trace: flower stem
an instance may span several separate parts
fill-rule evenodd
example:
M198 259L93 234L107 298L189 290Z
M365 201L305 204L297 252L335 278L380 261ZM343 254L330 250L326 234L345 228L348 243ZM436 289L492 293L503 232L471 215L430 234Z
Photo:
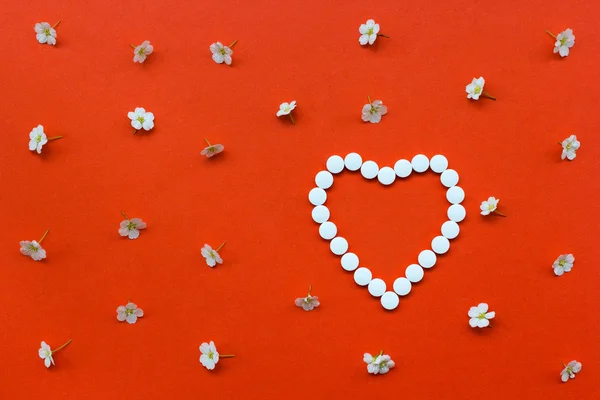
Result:
M204 139L209 147L211 146L210 142L205 138Z
M49 141L57 140L63 138L63 136L56 136L54 137L48 138L48 142Z
M219 354L219 358L232 358L236 356L234 355L223 355Z
M129 219L125 212L121 211L121 213L128 221Z
M215 250L218 251L227 243L225 241Z
M45 238L49 232L49 229L47 229L45 233L44 233L42 237L42 238L37 242L41 244L42 242Z
M496 210L493 212L503 217L506 217L506 215L497 210Z
M377 34L377 36L380 36L386 38L390 38L390 37L384 34Z
M497 99L486 92L485 91L481 93L483 94L483 95L491 99L492 100L496 101Z
M309 285L308 296L309 298L311 295L312 285Z
M554 38L556 39L556 36L549 31L547 29L546 32Z
M130 43L130 47L134 49L137 47L135 46L131 44Z
M369 104L372 104L372 102L369 95L368 98Z
M289 114L288 114L290 118L293 125L295 125L295 121L291 113Z
M53 354L58 351L65 347L72 342L72 339L69 339L66 343L56 349L52 351L52 355Z
M135 129L133 134L136 135L137 133L138 131L139 133L139 129L137 129L133 128Z
M238 42L237 38L233 43L231 43L229 47L231 48Z
M61 20L60 20L53 26L52 27L53 29L57 27L61 22Z

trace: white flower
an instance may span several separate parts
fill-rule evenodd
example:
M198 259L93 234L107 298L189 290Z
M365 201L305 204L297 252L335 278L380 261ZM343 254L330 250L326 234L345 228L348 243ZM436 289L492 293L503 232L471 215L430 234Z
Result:
M134 112L129 112L128 115L129 119L131 119L131 124L136 130L136 132L142 129L147 131L151 130L154 126L154 117L153 113L147 111L143 108L137 107Z
M370 19L365 24L361 24L359 28L359 32L361 35L358 42L362 45L367 45L367 44L371 45L374 43L378 36L380 36L388 38L388 36L381 34L379 34L380 28L379 24L376 24L374 20Z
M380 122L383 115L387 114L387 107L383 105L382 100L375 100L372 103L369 96L369 104L364 104L362 111L362 120L365 122L377 123Z
M209 141L205 138L205 140L208 146L204 148L201 152L201 155L205 155L208 158L210 158L217 154L221 153L224 149L224 146L220 144L211 145Z
M556 39L555 46L553 52L558 53L561 57L565 57L569 55L570 48L574 46L575 40L572 29L566 29L565 31L561 32L556 36L551 33L546 31Z
M278 118L279 117L285 115L289 115L290 118L292 122L292 124L295 124L295 121L291 113L296 107L296 101L294 100L293 102L287 103L288 102L281 103L279 109L276 114Z
M574 264L574 256L571 254L565 254L559 256L553 263L552 267L554 271L555 275L560 276L564 274L564 272L570 272Z
M199 347L201 354L200 359L200 363L209 370L213 370L218 362L219 360L219 354L213 341L210 341L210 343L203 342Z
M481 95L482 95L496 101L496 98L483 91L485 83L485 79L482 77L478 78L473 78L472 82L466 86L466 91L468 99L478 100Z
M582 363L575 361L577 360L573 360L566 365L563 364L564 368L561 372L561 378L562 382L566 382L570 379L569 378L573 379L575 378L575 374L581 371L582 367Z
M495 198L496 197L489 197L487 201L483 201L480 206L481 214L485 216L489 215L492 213L498 214L499 215L505 217L505 215L497 210L497 207L500 200Z
M33 151L37 151L38 154L40 154L43 146L48 142L47 136L44 132L44 127L41 125L36 126L38 127L33 128L29 135L30 140L29 143L29 150Z
M33 260L38 261L42 260L42 259L46 258L46 251L42 248L41 244L47 235L50 230L47 230L39 241L20 241L20 247L21 245L20 251L23 255L30 256Z
M133 62L137 62L142 63L146 60L147 56L153 53L153 47L150 43L150 42L146 40L141 44L137 46L130 45L133 49L134 55Z
M119 306L116 311L117 313L117 320L121 322L125 321L131 324L136 323L137 319L143 317L144 313L142 309L138 308L137 305L129 301L125 306Z
M120 223L120 227L118 231L120 235L124 237L127 236L131 239L135 239L139 237L140 233L139 230L147 228L147 224L139 218L132 218L131 221L123 211L122 213L126 219Z
M475 307L471 307L468 313L470 319L469 323L472 328L478 327L479 328L483 328L489 326L490 324L489 320L495 317L495 312L488 312L488 304L484 303L480 303Z
M72 341L70 340L58 348L53 351L51 350L50 346L43 341L41 342L41 346L38 352L39 357L43 359L45 365L48 369L51 365L55 365L53 357L53 354L60 350L66 346Z
M46 43L49 45L56 45L56 36L57 36L55 28L60 22L59 20L53 27L47 22L36 23L34 27L34 31L36 32L36 38L40 44Z
M215 62L219 64L224 63L231 66L232 60L232 56L233 52L231 48L237 43L237 39L229 46L224 46L221 42L217 42L210 45L210 50L212 53L212 58Z
M207 244L205 244L201 251L202 256L206 259L206 262L209 267L215 267L216 263L220 264L224 263L218 252L225 244L224 241L215 251L212 247Z
M321 304L320 303L317 296L311 296L311 292L312 286L309 286L308 294L307 297L303 298L297 298L295 301L295 305L302 308L306 311L310 311L319 306Z
M382 350L377 357L373 357L370 353L365 353L363 360L367 365L367 371L372 374L386 374L389 370L395 366L395 362L391 358L389 355L384 355Z
M576 135L572 135L566 139L562 141L561 145L563 149L561 156L562 161L566 158L569 160L573 160L576 156L576 152L580 147L580 142L577 140Z

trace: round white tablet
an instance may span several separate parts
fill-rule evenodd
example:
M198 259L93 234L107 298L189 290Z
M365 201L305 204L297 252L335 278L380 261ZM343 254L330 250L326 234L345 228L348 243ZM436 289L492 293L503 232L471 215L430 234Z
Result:
M424 268L430 268L434 266L436 262L436 256L434 252L430 250L424 250L419 254L418 259L418 261L420 265Z
M379 170L379 171L377 176L380 183L384 185L389 185L393 183L395 181L396 175L393 169L389 167L384 167Z
M402 159L398 161L397 161L394 166L394 170L397 176L401 178L403 178L407 177L411 174L412 170L412 165L409 160Z
M353 253L349 252L343 255L341 259L341 264L344 270L349 271L355 271L359 264L359 259L357 255Z
M432 248L433 251L437 254L443 254L447 252L449 250L450 244L449 240L443 236L438 236L433 239L431 244Z
M433 171L437 173L441 173L445 171L447 169L448 165L448 161L446 157L438 154L438 155L433 156L430 161L430 167Z
M330 172L326 171L321 171L316 175L315 180L315 182L318 187L323 189L327 189L331 187L333 183L333 176Z
M419 155L414 156L411 162L413 170L420 173L421 173L426 171L429 167L429 160L426 156L422 154L417 154Z
M310 203L316 206L324 204L327 198L326 192L323 189L319 188L313 188L309 193L309 199Z
M424 271L422 267L420 265L414 264L410 264L406 269L405 273L406 277L410 282L415 283L421 281L424 275Z
M392 310L396 308L398 306L399 302L399 297L394 292L388 291L382 295L380 300L383 307L387 310Z
M461 203L464 199L465 197L465 193L463 189L461 187L457 186L453 186L448 189L446 195L447 200L452 204L457 204Z
M329 219L330 215L330 212L326 206L320 205L315 207L314 207L312 211L312 217L315 222L320 223L320 224L325 222Z
M440 176L441 181L444 186L449 188L456 185L458 183L459 179L458 173L454 170L450 169L446 169L443 173L442 171L441 178Z
M404 277L400 277L395 280L393 284L393 288L396 293L401 296L404 296L408 294L411 290L412 285L410 281L406 278Z
M329 240L335 237L337 233L337 228L336 226L333 222L327 221L323 223L322 223L319 228L319 232L320 236L324 239Z
M333 174L336 174L341 172L344 168L344 161L341 157L337 155L333 155L327 160L326 165L327 169Z
M453 239L457 237L460 231L460 229L457 223L453 221L446 221L442 226L441 231L442 235L448 239Z
M330 248L333 253L337 255L343 255L348 249L348 244L347 240L342 237L335 237L330 243Z
M375 297L379 297L383 295L384 294L386 290L386 286L385 282L381 279L379 278L375 278L370 281L368 285L368 290L371 295Z
M458 204L453 204L448 208L447 215L450 220L456 222L460 222L464 219L466 215L466 211L464 207L462 205Z
M368 268L362 267L356 270L354 274L354 279L357 284L361 286L365 286L369 284L372 278L372 274L370 270Z
M378 175L379 169L378 165L373 161L366 161L362 164L361 169L361 173L364 178L368 179L372 179L376 177Z
M356 171L360 169L362 164L362 159L360 155L356 153L350 153L345 157L344 161L346 168L351 171Z

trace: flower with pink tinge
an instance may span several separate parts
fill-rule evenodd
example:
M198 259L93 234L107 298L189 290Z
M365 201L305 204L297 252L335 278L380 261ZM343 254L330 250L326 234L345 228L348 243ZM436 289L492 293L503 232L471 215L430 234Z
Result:
M134 54L133 63L137 62L142 63L146 60L147 56L153 53L153 47L148 40L137 46L131 45L130 45L133 49Z
M134 239L138 238L140 234L139 230L144 229L148 226L139 218L134 218L130 220L124 212L121 213L126 219L120 223L120 227L118 231L121 236L125 237L129 237L129 239Z
M41 244L47 235L49 231L48 229L39 241L20 241L20 246L21 246L20 250L21 254L31 257L35 261L39 261L46 258L46 251L42 248Z
M380 100L371 101L370 96L368 96L369 104L364 104L362 111L362 120L365 122L377 123L381 121L383 115L387 114L387 107L383 105L382 101Z
M209 267L214 267L217 263L222 265L223 261L218 252L225 244L227 242L223 242L217 249L212 249L212 247L207 244L205 244L201 251L202 256L206 259L206 262Z
M133 324L137 322L137 319L143 317L144 313L142 309L137 307L136 303L129 302L124 306L119 306L116 311L117 313L117 320L121 322L125 321L129 323L129 324Z
M205 140L208 146L203 149L200 155L204 155L208 158L214 157L213 156L220 153L224 150L224 146L220 144L211 145L209 141L205 138Z
M561 380L562 382L566 382L570 379L569 378L573 379L575 378L575 374L581 371L582 367L582 363L575 361L577 360L573 360L566 365L563 364L564 368L561 372Z
M295 304L297 307L301 307L305 311L310 311L319 306L321 304L320 303L317 296L311 296L311 292L312 286L309 286L308 294L307 297L302 298L298 298L295 300Z

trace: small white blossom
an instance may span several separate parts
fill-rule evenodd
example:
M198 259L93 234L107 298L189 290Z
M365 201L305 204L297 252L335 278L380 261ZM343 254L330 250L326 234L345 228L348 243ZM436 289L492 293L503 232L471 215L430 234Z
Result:
M372 103L369 96L369 104L364 104L362 111L362 120L365 122L377 123L381 121L383 115L387 114L387 107L383 105L382 100L375 100Z
M72 341L70 340L58 348L53 351L48 344L43 341L41 342L41 346L38 352L39 357L44 360L44 364L48 369L51 365L55 365L53 357L53 354L60 350L69 344Z
M573 360L566 365L563 364L564 368L561 372L561 380L562 382L566 382L570 379L569 378L573 379L575 378L575 374L581 371L582 367L582 363L575 361L577 360Z
M205 140L208 146L204 148L201 152L201 156L202 154L208 158L214 157L213 156L220 153L224 150L224 146L220 144L211 145L209 141L205 138Z
M364 46L368 44L372 46L379 35L383 37L388 38L388 36L379 33L380 31L380 27L378 23L377 25L373 19L369 19L365 24L361 24L359 28L359 32L361 35L359 38L359 43Z
M137 62L142 63L146 60L147 56L153 53L153 47L147 39L146 41L145 41L141 44L137 46L130 45L133 49L134 54L133 63Z
M577 140L576 135L571 135L571 136L562 141L561 145L563 149L561 156L562 161L566 158L569 160L573 160L576 156L576 152L580 147L580 142Z
M126 236L130 239L134 239L138 238L140 234L139 230L147 228L147 224L139 218L133 218L130 220L125 213L122 212L126 219L120 223L120 227L118 231L120 235L124 237Z
M293 102L287 103L288 102L281 103L279 109L276 114L278 118L279 117L285 115L289 115L290 118L292 122L292 124L295 124L295 121L291 113L296 107L296 101L294 100Z
M556 276L562 276L566 272L570 272L574 264L575 260L573 254L565 254L559 256L554 262L552 267Z
M478 78L473 78L472 82L466 86L466 91L468 99L478 100L481 95L482 95L496 101L496 98L483 91L485 83L485 79L482 77Z
M43 146L48 142L47 136L44 132L44 127L41 125L36 126L38 127L33 128L29 135L30 140L29 143L29 150L33 151L37 151L38 154L40 154Z
M42 248L41 244L49 232L49 230L47 230L39 241L20 241L20 252L24 255L31 257L34 261L39 261L46 258L46 251Z
M480 303L475 307L471 307L468 313L470 319L469 323L472 328L483 328L489 326L490 324L489 320L495 318L495 312L488 312L488 304L484 303Z
M219 255L218 251L224 246L225 242L219 246L216 250L207 244L205 244L201 251L202 256L206 259L206 262L209 267L213 267L217 264L215 263L222 264L223 260Z
M55 28L60 22L60 21L52 27L48 22L35 23L34 30L36 33L36 38L40 44L56 45L56 38L57 34Z
M131 119L131 124L136 130L136 132L142 129L147 131L151 130L154 126L154 117L153 113L147 111L143 108L138 107L134 109L136 110L128 113L128 118Z
M490 215L492 212L501 216L505 216L505 215L498 211L497 208L500 199L496 199L495 197L489 197L487 201L483 201L480 206L481 214L485 216Z
M121 322L125 321L129 323L129 324L133 324L137 322L137 319L143 317L144 313L142 309L137 307L136 303L129 302L124 306L119 306L116 311L117 313L117 320Z
M572 29L566 29L565 31L561 32L556 36L551 33L546 31L556 39L555 46L553 52L558 53L561 57L565 57L569 55L570 50L569 49L574 46L575 40Z
M230 49L237 43L237 39L229 46L224 46L221 42L217 42L210 45L210 50L212 53L212 58L216 63L220 64L224 63L231 66L232 60L231 54L232 55L234 50Z
M369 353L364 354L363 360L367 365L367 371L372 374L386 374L389 370L395 366L395 362L394 362L389 355L384 355L382 350L380 354L374 357Z
M210 341L210 343L203 342L199 347L201 354L200 359L200 363L209 370L213 370L218 362L219 360L219 354L213 341Z
M307 297L301 298L297 298L295 301L295 305L299 307L303 308L304 311L310 311L319 306L321 304L320 303L317 296L311 296L311 292L312 286L309 286L309 289Z

